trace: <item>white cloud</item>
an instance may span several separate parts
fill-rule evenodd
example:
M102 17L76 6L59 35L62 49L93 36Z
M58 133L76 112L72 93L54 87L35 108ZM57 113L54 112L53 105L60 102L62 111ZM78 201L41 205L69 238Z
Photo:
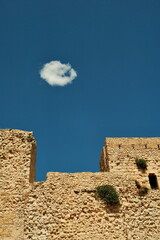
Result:
M69 83L70 83L77 77L77 73L76 72L71 66L68 62L68 64L63 64L59 61L52 61L50 62L45 64L41 70L40 69L40 74L41 78L45 80L46 82L52 86L64 86Z

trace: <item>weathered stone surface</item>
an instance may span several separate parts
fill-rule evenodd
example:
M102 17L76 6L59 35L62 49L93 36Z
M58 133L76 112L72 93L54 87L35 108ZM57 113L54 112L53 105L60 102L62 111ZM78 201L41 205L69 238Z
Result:
M20 240L24 239L24 209L23 192L28 191L30 186L30 182L34 182L35 172L35 159L33 155L35 148L36 143L35 142L32 133L23 131L7 129L5 130L0 130L0 239L5 240ZM32 142L28 140L32 138ZM31 164L33 166L30 168Z
M160 149L159 151L160 138L155 138L109 139L105 145L101 159L101 170L109 172L89 173L91 172L77 173L48 173L46 181L42 182L34 182L35 172L35 159L36 145L32 133L16 130L0 130L1 146L0 144L0 239L5 240L60 240L64 239L69 240L129 240L160 240L160 193L159 189L151 189L148 178L148 173L154 173L159 181ZM95 193L95 188L100 185L108 184L114 186L119 194L120 201L120 205L110 206L98 199ZM147 159L148 169L144 172L138 170L135 161L135 157ZM148 186L149 190L147 194L140 195L135 180Z
M136 180L140 180L141 184L146 185L149 189L150 187L148 175L154 173L156 176L159 183L160 179L160 138L153 138L106 138L105 145L103 148L100 161L100 167L101 171L104 171L118 173L120 172L125 175L130 176ZM136 158L142 159L146 160L147 164L147 169L144 171L137 168L135 161Z

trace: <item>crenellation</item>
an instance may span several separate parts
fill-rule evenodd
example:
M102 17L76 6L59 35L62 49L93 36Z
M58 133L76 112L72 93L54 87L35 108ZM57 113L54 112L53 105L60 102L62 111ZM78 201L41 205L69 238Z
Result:
M155 188L155 178L160 183L160 138L106 138L100 160L100 166L101 172L95 173L88 172L76 173L67 173L51 172L47 173L46 181L39 182L35 182L36 160L36 144L32 132L21 131L19 130L6 129L0 131L0 238L2 240L64 240L107 240L159 240L160 232L160 193L159 186ZM114 186L119 195L120 204L116 205L112 205L106 204L96 196L96 186L107 185ZM135 158L143 158L147 163L147 170L142 170L138 168L135 162Z

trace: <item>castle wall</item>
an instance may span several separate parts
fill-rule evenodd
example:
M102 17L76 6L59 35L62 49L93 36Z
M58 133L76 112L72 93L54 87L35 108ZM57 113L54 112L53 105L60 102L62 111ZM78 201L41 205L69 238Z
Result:
M160 232L160 190L150 190L148 194L140 197L138 190L135 185L135 181L120 174L108 173L48 173L47 181L40 183L36 183L33 185L25 199L25 239L40 240L63 240L61 239L70 240L107 240L125 240L129 239L136 240L159 240ZM108 206L101 200L97 198L94 191L97 186L109 184L115 187L119 194L120 200L120 206Z
M148 175L153 172L157 177L158 182L160 183L160 138L106 138L105 145L104 145L101 157L100 164L101 171L108 171L116 173L120 173L119 172L135 177L135 179L140 181L144 184L150 187L149 182ZM137 168L135 161L136 158L142 159L146 160L147 164L147 170L143 171Z
M23 131L6 129L7 130L0 130L0 240L22 240L24 237L24 217L23 212L24 208L22 199L23 191L29 187L29 181L33 182L35 174L34 173L34 169L35 163L32 161L35 160L33 156L35 149L35 142L32 133ZM30 165L32 165L32 174L31 171Z
M148 161L148 172L154 171L159 179L159 151L152 145L159 144L159 139L155 141L144 139L137 140L132 151L130 147L131 141L126 139L110 139L103 149L103 153L101 159L101 168L111 172L89 173L48 173L46 181L42 182L34 182L35 174L35 161L36 145L32 133L16 130L6 130L0 130L0 239L3 240L63 240L107 240L159 240L160 232L160 189L150 189L147 194L141 194L134 181L137 179L147 184L144 180L148 173L138 171L135 165L135 157L143 158ZM119 194L120 204L113 206L107 205L96 196L95 189L98 186L108 184L114 186ZM142 148L143 140L148 147Z

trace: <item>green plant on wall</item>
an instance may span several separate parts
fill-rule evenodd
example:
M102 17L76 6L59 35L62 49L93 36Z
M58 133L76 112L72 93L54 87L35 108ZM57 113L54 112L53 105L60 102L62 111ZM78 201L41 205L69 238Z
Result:
M138 159L137 157L136 161L135 159L137 167L145 170L146 168L147 170L147 165L146 160L142 159Z
M103 186L98 186L96 189L96 195L100 198L106 203L113 205L114 204L119 204L119 197L117 192L113 186L107 185L101 185Z

